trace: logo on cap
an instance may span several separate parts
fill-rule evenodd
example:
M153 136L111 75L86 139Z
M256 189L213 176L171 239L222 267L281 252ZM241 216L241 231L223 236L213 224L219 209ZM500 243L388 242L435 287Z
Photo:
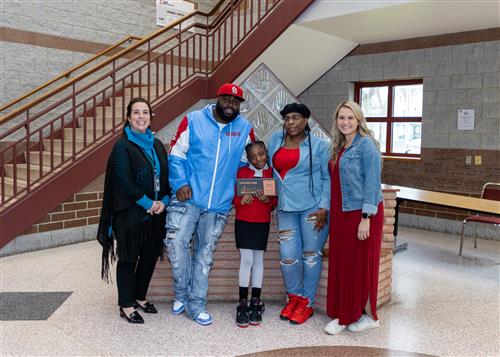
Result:
M240 99L240 101L244 101L243 95L243 91L238 85L230 83L225 83L220 87L218 91L217 96L224 95L231 95L236 97Z

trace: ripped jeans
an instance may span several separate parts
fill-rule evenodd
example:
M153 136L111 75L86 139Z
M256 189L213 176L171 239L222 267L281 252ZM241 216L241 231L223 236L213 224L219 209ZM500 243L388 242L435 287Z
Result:
M278 222L280 249L280 263L287 293L308 297L310 307L314 304L317 287L320 278L322 267L322 250L327 238L329 230L327 225L320 231L313 230L315 222L308 219L308 215L318 209L314 208L305 211L291 212L278 211L277 216Z
M188 316L193 319L197 317L199 313L206 311L209 272L213 264L213 255L230 213L223 214L206 211L190 203L178 201L174 196L167 207L166 230L166 237L164 241L172 268L173 280L173 286L176 300L184 303Z

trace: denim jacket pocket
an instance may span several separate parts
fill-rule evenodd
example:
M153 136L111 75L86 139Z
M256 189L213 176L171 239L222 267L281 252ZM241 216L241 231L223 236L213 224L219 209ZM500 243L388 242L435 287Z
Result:
M350 177L361 177L362 173L362 167L363 167L362 163L363 157L362 153L358 150L353 150L344 156L343 159L345 166L346 170L347 170Z

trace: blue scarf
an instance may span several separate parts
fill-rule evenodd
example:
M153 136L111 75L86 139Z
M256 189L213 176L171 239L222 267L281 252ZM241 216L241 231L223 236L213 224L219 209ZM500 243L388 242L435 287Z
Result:
M131 126L126 126L124 130L127 136L128 140L134 143L140 147L144 152L148 158L153 167L155 174L159 179L160 175L160 169L161 171L159 160L156 153L154 149L154 136L150 129L148 128L145 133L141 133L135 132L129 127ZM157 192L155 192L155 199L157 199Z
M141 133L135 132L129 127L131 126L126 126L124 130L127 136L128 140L134 143L139 146L144 150L151 150L153 149L154 141L154 136L150 129L148 128L145 133Z

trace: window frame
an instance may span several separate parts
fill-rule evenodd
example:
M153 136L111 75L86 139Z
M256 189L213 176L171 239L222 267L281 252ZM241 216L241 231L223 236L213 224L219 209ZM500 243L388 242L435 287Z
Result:
M395 153L391 152L392 142L392 124L402 122L418 122L422 123L422 117L393 117L393 107L394 87L406 85L423 84L423 79L409 79L405 80L394 80L384 81L362 82L355 82L354 100L362 107L361 98L361 91L363 88L376 87L388 87L387 117L366 117L367 122L373 122L386 123L386 148L382 154L385 157L421 158L421 153L417 154Z

